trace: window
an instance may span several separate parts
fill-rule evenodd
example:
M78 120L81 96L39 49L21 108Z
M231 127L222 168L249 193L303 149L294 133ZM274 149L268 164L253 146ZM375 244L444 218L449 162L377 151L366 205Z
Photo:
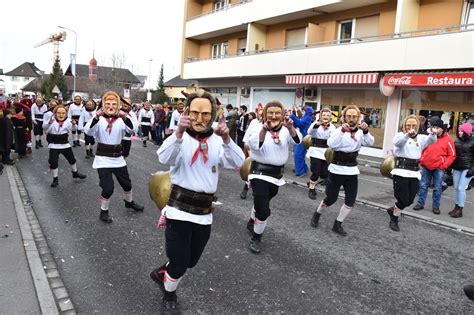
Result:
M12 81L18 81L18 78L16 76L12 76Z
M241 56L242 55L246 53L246 49L247 39L245 38L240 38L238 41L238 52Z
M300 47L305 45L306 43L306 28L304 27L305 28L300 28L296 29L286 30L285 48L286 47Z
M28 77L24 77L24 81L27 82L31 79Z
M467 4L467 9L466 13L465 22L467 24L474 24L474 2L473 0L469 0ZM474 28L474 25L468 27L469 29Z
M228 0L218 0L214 2L214 11L218 11L223 9L227 7L228 5Z
M355 19L351 19L353 20L348 20L339 22L338 38L339 42L337 43L347 43L351 42L351 38L353 38Z
M227 42L217 43L212 45L212 57L213 59L218 58L223 58L228 55L228 42L226 41Z

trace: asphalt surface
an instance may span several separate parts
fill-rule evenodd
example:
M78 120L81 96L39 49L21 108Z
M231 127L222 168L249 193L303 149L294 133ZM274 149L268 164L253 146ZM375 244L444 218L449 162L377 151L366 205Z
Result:
M332 232L331 228L341 205L340 200L321 217L319 229L310 228L309 221L322 194L314 201L308 199L306 189L293 185L284 185L271 203L272 211L263 240L263 252L259 255L252 255L247 248L249 235L245 227L253 199L242 200L238 197L243 185L236 171L225 171L221 175L217 194L222 205L216 207L211 238L199 264L186 274L178 289L179 302L184 313L220 314L225 313L416 313L474 313L474 304L463 295L462 285L474 281L474 240L472 236L406 217L399 223L403 232L395 233L388 229L388 215L378 209L359 204L343 223L349 235L344 238ZM60 157L59 187L49 188L52 178L47 165L47 148L35 150L33 155L18 162L18 168L49 246L55 258L57 267L78 313L101 314L159 313L161 306L161 292L148 275L151 270L165 262L164 232L153 227L160 213L149 197L147 183L151 173L166 169L158 163L154 144L142 149L140 142L134 142L128 164L134 189L134 200L146 207L143 214L124 208L122 191L117 181L109 210L116 221L108 226L98 220L100 204L97 199L100 193L97 172L91 168L92 160L86 160L84 146L74 149L80 171L89 177L84 180L73 179L66 161Z

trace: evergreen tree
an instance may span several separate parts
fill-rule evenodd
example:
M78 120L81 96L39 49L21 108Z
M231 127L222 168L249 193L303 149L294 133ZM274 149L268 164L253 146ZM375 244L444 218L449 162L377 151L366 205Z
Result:
M157 103L162 104L169 101L169 97L166 95L164 85L164 68L162 63L161 67L160 72L157 89L153 91L152 100L153 103Z
M61 92L65 100L70 98L70 94L68 92L66 81L61 67L59 57L54 61L52 72L49 76L48 80L44 81L41 87L41 93L47 98L54 98L54 95L52 91L55 86L57 86Z

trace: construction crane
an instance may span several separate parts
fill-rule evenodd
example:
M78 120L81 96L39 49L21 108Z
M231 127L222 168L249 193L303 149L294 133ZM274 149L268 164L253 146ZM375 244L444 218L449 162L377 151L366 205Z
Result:
M51 35L47 38L41 42L35 45L34 48L36 48L52 42L53 44L53 52L54 60L59 60L59 43L64 41L66 38L66 31L65 33L64 31L54 35Z

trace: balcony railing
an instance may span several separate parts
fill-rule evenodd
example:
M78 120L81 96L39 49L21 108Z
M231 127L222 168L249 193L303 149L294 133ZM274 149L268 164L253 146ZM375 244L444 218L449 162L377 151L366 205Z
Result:
M216 57L196 58L189 57L184 61L187 63L213 59L232 58L259 54L280 52L284 51L293 50L340 45L348 45L366 42L393 40L428 36L452 33L469 32L474 31L474 24L463 24L438 28L425 29L407 32L394 33L365 37L359 37L327 41L304 45L290 46L274 49L266 49L254 51L235 54L230 54L223 56Z
M188 18L187 21L189 21L197 19L202 17L205 16L223 11L225 11L247 3L253 2L253 0L247 0L239 3L230 4L230 3L223 7L218 10L214 10Z

